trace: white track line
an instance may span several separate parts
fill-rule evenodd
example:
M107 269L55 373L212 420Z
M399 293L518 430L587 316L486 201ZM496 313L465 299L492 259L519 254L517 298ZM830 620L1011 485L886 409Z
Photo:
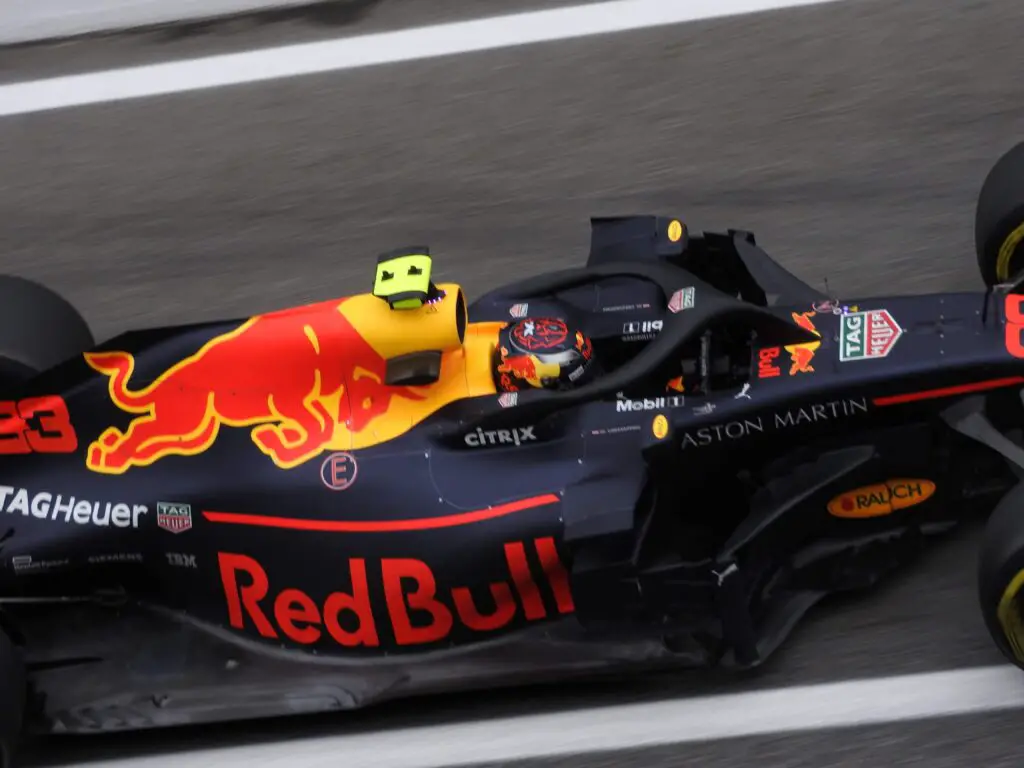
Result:
M1000 666L684 699L472 722L217 749L198 750L151 757L136 757L87 764L92 768L180 768L189 760L194 765L215 765L219 768L334 768L339 765L381 768L428 768L593 753L750 736L869 725L1019 709L1024 708L1024 676L1014 667ZM339 717L339 729L343 727L344 715Z
M837 0L618 0L537 12L531 12L311 43L47 79L0 86L0 116L21 114L299 76L522 45L649 28L753 12L841 2Z
M308 4L308 0L17 0L0 2L0 44L43 41L63 37L123 30L159 24L202 21L214 18Z

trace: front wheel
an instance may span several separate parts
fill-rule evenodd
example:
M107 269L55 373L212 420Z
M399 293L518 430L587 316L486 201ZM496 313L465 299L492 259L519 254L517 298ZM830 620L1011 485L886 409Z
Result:
M1009 661L1024 670L1024 483L1018 483L997 504L985 528L979 560L978 584L982 613L989 632L997 646Z
M985 284L989 286L1010 281L1012 277L1024 268L1024 141L1009 150L998 160L987 175L978 197L975 220L975 248L981 274Z

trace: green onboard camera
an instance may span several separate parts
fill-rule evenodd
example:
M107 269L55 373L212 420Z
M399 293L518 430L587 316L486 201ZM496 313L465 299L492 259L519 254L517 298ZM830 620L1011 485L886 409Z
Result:
M403 310L416 309L439 298L441 294L431 280L432 260L427 247L400 248L378 257L373 295L386 301L392 310Z

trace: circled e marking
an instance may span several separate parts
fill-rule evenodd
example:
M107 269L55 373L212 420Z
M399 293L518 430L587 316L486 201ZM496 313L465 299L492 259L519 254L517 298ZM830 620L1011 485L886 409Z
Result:
M358 469L355 457L346 452L330 454L321 465L321 479L326 487L335 491L343 491L350 487L356 480Z

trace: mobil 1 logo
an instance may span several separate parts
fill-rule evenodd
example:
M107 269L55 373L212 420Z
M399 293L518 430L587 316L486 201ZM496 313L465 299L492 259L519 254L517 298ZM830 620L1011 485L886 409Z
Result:
M616 413L645 412L655 410L661 410L677 408L685 405L685 396L662 396L664 397L647 398L635 400L631 400L619 397L616 401Z
M840 321L840 349L839 356L841 362L869 359L876 359L887 357L904 331L886 309L865 310L842 315Z

